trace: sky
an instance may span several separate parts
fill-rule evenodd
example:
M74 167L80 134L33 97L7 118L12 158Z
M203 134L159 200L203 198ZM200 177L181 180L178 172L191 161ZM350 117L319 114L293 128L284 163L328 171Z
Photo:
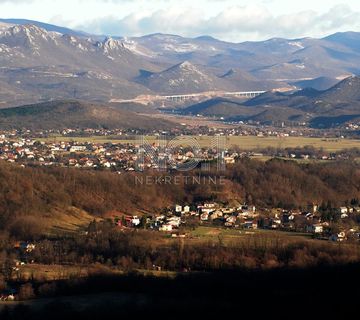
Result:
M360 31L360 0L341 1L337 0L257 0L253 1L233 0L104 0L0 0L0 18L21 18L35 20L68 27L92 33L107 35L128 36L138 36L155 33L177 34L183 36L194 37L202 35L209 35L223 40L235 42L263 40L275 37L297 38L304 37L322 37L339 31Z

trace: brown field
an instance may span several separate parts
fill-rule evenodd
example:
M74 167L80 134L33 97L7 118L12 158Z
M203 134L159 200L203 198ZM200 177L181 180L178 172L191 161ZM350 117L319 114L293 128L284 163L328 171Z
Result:
M255 150L268 147L281 148L312 146L318 149L322 148L327 151L333 152L351 148L360 148L360 140L354 139L331 139L302 137L288 137L284 138L272 137L242 136L229 136L225 138L227 148L235 146L243 150ZM135 143L134 138L125 139L121 137L104 137L100 136L84 137L69 137L55 136L41 140L46 141L74 141L83 142L104 143L108 142L115 143ZM213 138L209 136L192 136L191 138L195 139L201 147L210 147L212 144ZM155 142L157 138L153 136L149 136L146 138L149 143Z
M197 243L213 241L216 242L220 241L225 245L259 245L265 243L269 246L283 244L283 245L295 242L308 241L319 241L312 239L311 234L300 233L258 229L258 230L228 229L220 227L206 226L200 226L190 233L189 243Z
M39 217L39 221L45 228L49 236L56 235L71 234L87 227L95 218L95 217L82 210L80 210L74 207L70 207L66 209L60 209L54 208L51 213L42 217ZM100 218L96 218L96 220L101 220Z

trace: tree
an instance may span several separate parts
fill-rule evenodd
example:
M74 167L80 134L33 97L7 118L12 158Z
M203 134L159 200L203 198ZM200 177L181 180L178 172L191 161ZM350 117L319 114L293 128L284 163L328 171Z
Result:
M19 291L19 295L18 295L20 300L26 300L33 299L35 296L34 290L32 285L31 283L28 283L21 285Z

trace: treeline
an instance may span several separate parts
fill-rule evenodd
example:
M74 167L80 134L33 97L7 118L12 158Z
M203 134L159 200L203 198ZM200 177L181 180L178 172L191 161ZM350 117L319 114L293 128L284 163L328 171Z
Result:
M190 271L247 270L283 268L306 268L324 265L345 265L351 263L360 263L360 247L356 244L344 244L340 246L329 242L300 241L296 242L282 238L259 236L249 237L244 240L235 240L231 242L226 242L220 237L204 242L179 239L165 242L160 233L143 230L136 230L129 232L121 232L110 222L91 223L87 234L57 239L48 239L38 240L35 250L29 253L14 250L10 246L5 244L0 250L0 265L7 280L16 278L22 280L21 271L13 271L14 260L19 260L27 262L35 261L41 265L67 265L88 267L96 264L129 272L140 269L145 270L161 269L163 271Z
M22 229L26 233L30 226L35 224L37 217L50 216L53 209L62 210L73 207L83 210L93 215L100 216L114 210L127 213L160 212L163 208L172 206L176 203L193 203L210 200L224 202L235 199L262 207L305 208L310 202L335 206L345 205L360 199L360 165L353 162L340 162L325 164L300 164L288 161L274 160L263 162L244 159L222 172L213 171L203 172L196 170L184 173L175 172L171 175L195 176L224 176L223 183L202 183L186 183L184 179L179 179L180 183L137 184L135 175L160 176L162 174L153 172L139 173L126 173L119 175L109 172L84 171L75 169L55 168L23 168L5 163L0 163L0 229L16 232Z

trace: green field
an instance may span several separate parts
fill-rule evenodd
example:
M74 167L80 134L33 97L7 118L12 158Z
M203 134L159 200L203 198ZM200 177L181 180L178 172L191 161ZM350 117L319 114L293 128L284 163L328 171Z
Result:
M354 139L328 139L320 138L298 137L288 137L284 138L272 137L242 136L230 136L225 138L226 146L228 148L236 146L244 150L254 150L269 147L280 148L297 147L312 146L318 149L322 148L330 152L353 148L360 148L360 140ZM126 139L122 138L97 136L89 137L69 137L56 136L40 140L47 141L74 141L83 142L104 143L108 142L117 143L132 143L136 141L132 138ZM213 137L205 136L193 136L192 138L196 140L201 147L210 147L213 143ZM147 141L151 143L156 141L156 137L152 136L147 137Z

